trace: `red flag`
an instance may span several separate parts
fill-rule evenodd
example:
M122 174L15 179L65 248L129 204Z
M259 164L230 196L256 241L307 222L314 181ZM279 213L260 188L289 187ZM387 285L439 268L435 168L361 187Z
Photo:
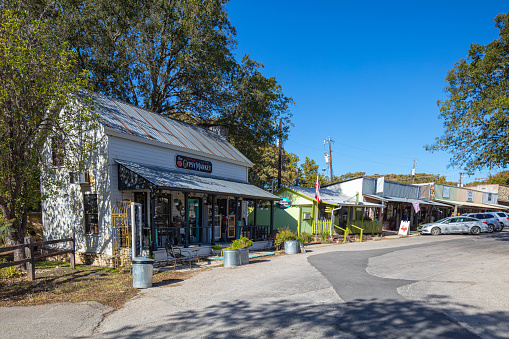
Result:
M315 200L316 198L317 202L320 202L321 201L320 196L319 189L320 191L320 183L318 179L318 175L317 177L316 186L315 196Z

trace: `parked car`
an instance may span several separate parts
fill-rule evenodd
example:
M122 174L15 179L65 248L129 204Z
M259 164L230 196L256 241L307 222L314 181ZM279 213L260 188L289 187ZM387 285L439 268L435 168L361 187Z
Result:
M499 220L503 225L505 227L509 226L509 213L505 212L500 212L500 211L498 212L492 212L496 215L497 215Z
M439 220L435 222L423 224L418 227L418 232L422 234L427 234L436 235L450 233L468 233L477 235L483 232L489 232L489 227L481 221L475 218L464 216L459 216L457 217L450 217Z
M503 228L503 224L501 224L500 220L496 217L494 213L468 213L461 215L463 216L467 216L475 218L481 220L483 223L489 225L487 226L492 228L491 229L490 233L494 231L501 231Z

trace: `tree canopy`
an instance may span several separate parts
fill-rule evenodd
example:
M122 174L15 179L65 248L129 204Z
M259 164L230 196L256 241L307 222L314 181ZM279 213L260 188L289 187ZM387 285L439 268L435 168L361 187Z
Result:
M37 205L41 198L39 188L40 161L43 147L48 140L53 137L58 138L59 144L66 144L66 163L70 168L77 169L86 162L85 148L92 145L87 140L86 131L94 126L97 118L88 108L80 90L88 84L87 73L77 73L75 53L69 50L66 43L62 43L50 28L46 20L31 20L26 12L16 8L17 4L4 3L1 7L0 35L0 112L0 207L3 218L1 224L7 224L15 230L9 234L12 242L22 242L26 231L28 210ZM64 109L67 114L61 114Z
M499 30L499 38L486 45L472 44L466 59L461 59L448 73L446 79L448 85L444 90L447 96L446 100L439 100L440 114L439 118L444 120L445 132L443 136L436 138L434 144L425 146L427 150L434 151L441 150L449 152L452 156L450 160L452 166L464 168L470 172L486 168L505 167L509 162L509 85L509 14L498 14L495 19L495 25Z
M98 92L148 109L161 114L205 127L220 126L228 127L228 140L255 164L262 161L264 147L276 141L279 118L283 121L282 139L286 140L290 123L289 105L293 103L292 99L284 95L281 87L273 77L264 77L261 72L263 65L246 56L237 61L233 53L236 46L235 29L229 21L225 7L227 0L128 0L62 0L55 2L51 0L32 0L28 6L33 15L44 15L51 18L62 39L66 41L78 55L79 66L90 71L93 89Z

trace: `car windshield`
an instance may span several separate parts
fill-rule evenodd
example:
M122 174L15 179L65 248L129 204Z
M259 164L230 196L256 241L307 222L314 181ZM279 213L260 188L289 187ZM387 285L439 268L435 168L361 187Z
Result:
M446 222L451 218L443 218L445 219L441 219L436 222L438 223L442 223Z

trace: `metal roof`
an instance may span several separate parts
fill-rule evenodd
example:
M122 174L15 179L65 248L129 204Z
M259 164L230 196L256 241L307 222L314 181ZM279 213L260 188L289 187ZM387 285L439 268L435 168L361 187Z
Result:
M354 197L349 197L343 194L327 189L320 189L319 191L321 200L322 202L334 205L352 206L373 207L383 207L383 205L375 204L367 202L356 202ZM316 189L307 187L295 186L287 186L285 187L305 196L315 201L315 195Z
M278 201L281 198L246 182L222 179L208 176L181 172L177 170L156 166L120 160L114 160L120 165L124 167L136 175L148 181L150 187L141 187L144 188L154 188L173 189L193 192L212 193L222 195L229 195L254 199ZM127 180L133 180L130 176ZM119 183L122 179L123 178L119 178Z
M439 203L435 201L430 201L418 199L414 199L397 197L391 197L374 195L368 194L364 194L364 196L371 198L377 199L381 201L394 202L398 202L409 203L418 202L421 204L430 205L440 207L451 207L450 205Z
M495 210L504 209L509 209L509 207L507 206L495 204L486 204L469 202L465 202L453 201L448 200L436 199L448 204L462 206L466 206L482 208Z
M101 123L105 126L119 132L180 147L213 155L219 157L228 159L252 165L252 162L241 153L224 138L213 131L158 114L105 96L97 93L93 93L92 97L96 103L96 107L100 116Z

